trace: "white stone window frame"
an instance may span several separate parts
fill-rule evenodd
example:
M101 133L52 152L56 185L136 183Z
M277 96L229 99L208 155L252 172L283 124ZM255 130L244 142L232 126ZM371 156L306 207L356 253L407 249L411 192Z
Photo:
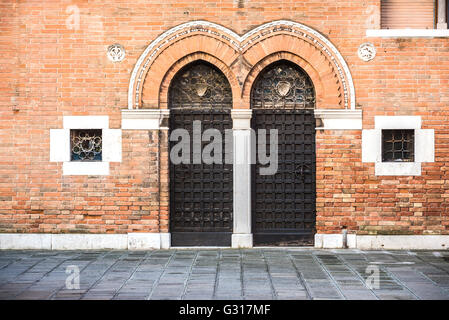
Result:
M375 129L362 130L362 163L375 163L375 176L421 176L422 172L421 167L421 163L428 162L435 162L435 141L433 129L421 129L422 121L420 116L375 116ZM382 130L399 130L403 129L414 130L414 162L382 162Z
M437 20L436 29L415 29L411 28L401 29L370 29L366 30L366 37L393 38L445 38L449 37L448 21L447 12L447 0L435 0L435 5L438 10L436 10L436 16ZM379 13L379 19L381 14Z
M50 129L50 162L63 162L63 175L93 175L97 176L110 174L110 162L122 162L122 129L109 129L109 116L63 116L63 129ZM70 131L74 129L102 129L102 161L71 161L70 138Z
M366 37L369 38L426 38L430 39L435 38L449 38L449 29L366 29Z

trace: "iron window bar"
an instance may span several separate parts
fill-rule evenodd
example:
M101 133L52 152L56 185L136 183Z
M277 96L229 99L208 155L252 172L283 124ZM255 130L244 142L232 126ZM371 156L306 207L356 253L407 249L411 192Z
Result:
M414 130L402 129L400 130L382 130L382 162L414 162Z
M71 161L102 161L102 129L72 129L70 133L70 139Z

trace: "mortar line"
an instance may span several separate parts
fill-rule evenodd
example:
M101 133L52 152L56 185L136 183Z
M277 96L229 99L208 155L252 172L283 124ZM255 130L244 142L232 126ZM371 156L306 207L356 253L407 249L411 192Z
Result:
M425 278L429 280L430 282L436 286L445 293L448 294L449 294L449 288L440 287L437 283L421 271L417 270L414 271L420 274ZM417 255L413 256L415 257L425 264L430 265L435 268L439 270L445 272L443 273L449 274L447 271L435 265L431 262L427 262L423 260ZM400 262L402 261L397 260ZM396 259L396 256L395 257Z
M261 249L263 260L264 258L266 272L267 272L270 285L272 294L273 301L278 299L277 293L274 286L270 271L270 268L268 262L266 258L264 249Z
M381 271L382 270L398 283L414 296L417 300L423 300L418 296L410 289L398 278L393 274L384 266L380 266Z
M185 283L182 295L181 296L181 300L184 300L187 290L187 287L192 275L192 272L199 255L199 250L196 250L195 253L195 255L191 264L188 272L188 276L186 280L185 279Z
M8 267L12 264L21 260L23 258L19 258L19 259L8 260L9 262L5 265L2 267L0 269L1 270Z
M122 253L119 258L105 270L101 276L87 289L85 293L84 292L80 298L80 300L84 298L89 291L95 287L105 276L109 271L109 270L117 264L125 254L126 253Z
M222 251L220 249L219 251L219 255L217 263L217 270L215 278L214 288L213 295L212 297L215 298L219 282L219 279L220 263L222 255Z
M336 281L327 268L324 263L323 264L317 256L316 258L316 255L312 253L312 256L314 260L318 263L326 274L327 274L331 281L333 286L335 287L344 300L348 300L346 296L343 293L341 289Z
M444 272L444 273L449 275L449 272L442 268L436 265L432 262L427 262L424 260L418 255L414 256L416 257L422 262L425 264L427 264L431 265L436 268Z
M245 295L244 286L244 276L243 272L244 272L243 264L242 249L239 249L239 256L240 270L240 274L241 290L241 296L243 300L244 298L244 293Z
M427 279L434 285L444 292L444 293L449 294L449 288L445 288L440 286L434 281L429 277L421 271L417 270L413 270L417 273L422 275L423 277ZM432 262L427 262L423 260L420 256L416 255L413 256L415 257L425 264L430 265L439 270L445 272L443 273L449 274L447 271L439 267ZM394 258L401 262L395 255Z
M155 289L159 283L159 282L162 277L164 273L165 275L166 268L168 265L173 259L177 252L177 250L174 250L169 258L163 267L162 271L153 284L153 286L146 300L151 300L151 298L153 294Z
M18 293L13 296L15 297L28 290L34 285L50 273L61 265L66 261L69 259L64 259L66 260L63 260L55 266L48 271L44 273L44 275L38 280L36 280L25 289L22 290ZM33 267L39 263L44 261L48 258L44 258L44 259L34 265L33 266ZM47 298L49 299L53 296L54 292L50 294L51 295ZM28 269L26 270L29 271L32 267ZM24 272L20 274L20 275L24 274ZM76 255L79 256L80 254Z
M99 258L103 257L108 253L102 253L98 258L92 261L89 261L80 271L79 277L83 271L95 261L98 261ZM54 296L66 286L66 284L65 284L56 289L55 292L50 296L49 300L53 300ZM82 252L80 252L78 256L82 254ZM66 261L70 260L71 259L67 259Z
M416 255L417 258L425 264L428 264L443 272L444 273L449 275L449 272L442 268L432 262L427 262L422 259L419 255ZM425 277L431 281L437 286L448 294L449 294L449 287L445 288L440 286L434 281L429 277L427 275L420 271L417 271L420 273Z
M404 288L413 296L418 300L423 300L418 296L410 289L398 278L388 270L385 266L381 265L380 264L379 269L383 271L394 280ZM394 259L396 259L398 262L399 260L393 255L392 255ZM391 255L392 254L388 253L389 254Z
M346 261L346 259L338 257L348 268L351 272L355 274L355 276L359 278L366 288L371 292L372 292L375 297L379 300L380 300L380 298L371 287L370 289L366 284L366 279L354 268ZM366 269L368 267L365 267L365 271ZM368 262L367 263L369 266Z
M14 278L3 284L3 285L7 284L16 279L20 276L27 272L35 266L41 262L45 261L45 258L41 258L40 260L30 266L26 269L15 276L14 277ZM17 262L23 260L23 258L22 258L15 262Z
M16 275L11 279L4 279L7 281L4 283L0 284L0 288L14 280L29 270L35 266L39 263L46 260L44 259L46 258L40 258L42 259L38 261L32 265L28 268ZM13 261L6 266L8 266L13 264L17 262L18 263L22 260L23 260L28 257L21 257L23 258L18 258L18 259Z
M112 299L113 299L118 295L120 290L126 285L135 273L140 265L147 259L147 257L151 256L153 252L147 251L144 256L133 269L130 275L115 292Z
M429 280L430 282L441 290L446 294L449 295L449 288L442 287L440 286L433 280L421 271L416 270L416 272L420 274L425 278Z
M307 298L310 300L312 300L312 295L310 291L310 289L303 276L302 272L300 271L299 270L291 255L291 252L290 252L287 254L297 274L300 284L302 284L306 292Z

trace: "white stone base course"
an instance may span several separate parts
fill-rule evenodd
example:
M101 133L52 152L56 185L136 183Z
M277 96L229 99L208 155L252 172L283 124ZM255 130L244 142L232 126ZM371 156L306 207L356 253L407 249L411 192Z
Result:
M25 250L29 249L42 250L99 250L106 249L127 250L169 249L170 245L170 233L140 233L118 234L22 234L18 233L16 234L0 234L0 249L10 249Z
M112 249L119 250L135 250L168 249L171 247L171 242L170 233L140 233L118 234L18 234L0 234L0 250L94 250ZM347 234L347 244L348 248L367 250L445 250L449 249L449 235L363 235ZM315 248L332 249L343 248L343 234L315 234ZM253 247L253 239L252 234L232 234L232 248L249 248Z
M341 234L315 234L315 248L343 248L343 235ZM355 248L356 246L356 235L354 234L347 234L347 244L348 248Z
M81 250L104 249L127 249L127 242L126 235L116 234L51 234L52 241L52 245L51 249L56 250Z
M171 240L169 233L128 233L128 239L127 244L129 250L136 250L157 249L166 249L170 248L170 244Z
M252 248L253 246L253 235L251 234L232 234L232 238L231 240L232 244L232 248Z
M363 235L347 234L347 244L348 248L355 248L363 250L378 250L382 249L391 250L444 250L449 249L449 235ZM315 234L315 248L324 248L328 249L343 248L343 234Z
M48 250L52 250L52 234L18 234L0 234L0 249L25 249Z

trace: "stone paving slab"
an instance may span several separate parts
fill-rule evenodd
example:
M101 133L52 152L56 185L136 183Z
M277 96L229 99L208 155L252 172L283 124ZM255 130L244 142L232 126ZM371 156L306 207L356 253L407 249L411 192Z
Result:
M0 299L107 300L111 299L120 300L266 300L279 299L286 300L321 299L344 300L393 300L434 299L449 300L449 251L382 251L338 250L319 250L311 248L288 248L256 249L179 249L147 251L42 251L9 250L0 251Z

